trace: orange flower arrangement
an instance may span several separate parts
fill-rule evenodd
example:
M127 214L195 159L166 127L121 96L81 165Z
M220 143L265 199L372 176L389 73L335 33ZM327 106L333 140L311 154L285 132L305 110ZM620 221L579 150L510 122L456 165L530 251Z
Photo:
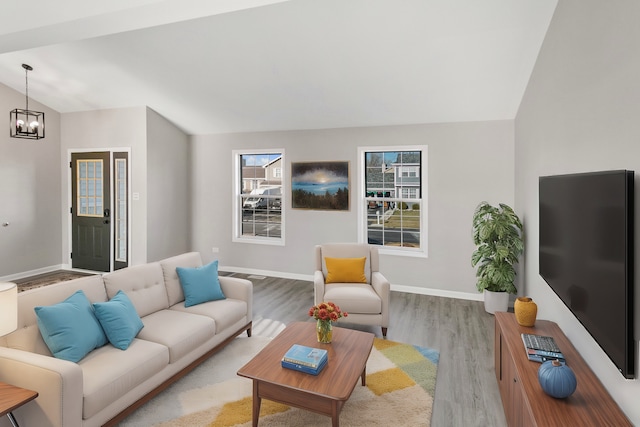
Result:
M343 317L347 317L349 313L341 311L337 305L332 302L322 302L321 304L315 305L309 309L309 316L315 319L323 321L330 321L335 322L339 319Z

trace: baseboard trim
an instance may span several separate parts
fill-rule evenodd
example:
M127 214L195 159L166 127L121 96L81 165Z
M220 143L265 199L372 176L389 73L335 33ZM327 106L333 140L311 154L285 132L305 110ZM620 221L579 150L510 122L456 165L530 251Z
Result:
M469 293L405 285L399 285L391 284L391 290L393 291L425 295L451 298L476 301L483 301L483 295L480 293ZM219 269L226 272L269 276L296 280L313 281L313 275L308 275L266 270L229 266L221 266ZM12 275L0 277L0 281L10 282L16 280L60 270L67 270L83 272L96 273L78 269L73 269L67 264L60 264L41 268Z
M428 288L405 285L397 285L391 284L391 291L401 292L450 298L477 301L483 301L483 293L469 293ZM313 281L313 275L307 275L265 270L247 268L230 266L220 266L219 269L226 272L275 277L298 280L309 281Z
M313 281L313 275L307 275L266 270L254 269L241 267L227 266L220 266L218 270L222 271L234 273L238 273L252 275L258 275L283 278L296 280Z
M391 290L394 291L409 293L450 298L467 300L478 301L483 301L483 294L459 292L460 291L452 291L439 289L427 288L403 285L395 285L391 284Z
M63 269L63 265L61 264L59 265L55 265L41 268L23 272L18 273L6 276L0 277L0 281L10 282L16 280L22 279L23 278L35 276L48 273L59 270Z

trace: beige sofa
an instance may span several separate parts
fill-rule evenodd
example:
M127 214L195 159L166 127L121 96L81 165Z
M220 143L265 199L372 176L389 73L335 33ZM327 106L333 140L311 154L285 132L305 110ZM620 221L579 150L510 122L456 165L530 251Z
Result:
M18 330L0 339L0 381L37 391L40 395L37 399L14 411L18 423L24 426L45 426L70 427L112 425L190 370L244 331L251 337L252 315L252 282L243 279L220 276L221 288L226 298L185 308L183 292L176 271L176 267L197 267L202 265L200 253L192 252L160 261L127 268L103 275L92 276L47 286L20 293L18 300ZM126 350L121 350L108 343L92 351L77 363L53 357L39 332L34 307L52 305L64 300L77 290L82 290L91 302L106 302L121 289L129 298L145 326ZM6 417L1 417L0 426L10 426Z

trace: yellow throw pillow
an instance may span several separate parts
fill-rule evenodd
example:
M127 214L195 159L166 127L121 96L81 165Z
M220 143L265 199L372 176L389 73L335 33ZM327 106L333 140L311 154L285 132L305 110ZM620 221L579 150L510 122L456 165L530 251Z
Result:
M327 270L327 274L326 283L367 283L367 279L364 272L366 257L356 258L335 258L325 257L325 261Z

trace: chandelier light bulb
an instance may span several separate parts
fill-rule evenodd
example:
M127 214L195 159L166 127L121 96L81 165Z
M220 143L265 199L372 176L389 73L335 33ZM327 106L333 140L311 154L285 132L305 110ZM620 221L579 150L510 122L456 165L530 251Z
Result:
M36 121L32 121L29 125L31 129L37 129L39 127L39 123Z

